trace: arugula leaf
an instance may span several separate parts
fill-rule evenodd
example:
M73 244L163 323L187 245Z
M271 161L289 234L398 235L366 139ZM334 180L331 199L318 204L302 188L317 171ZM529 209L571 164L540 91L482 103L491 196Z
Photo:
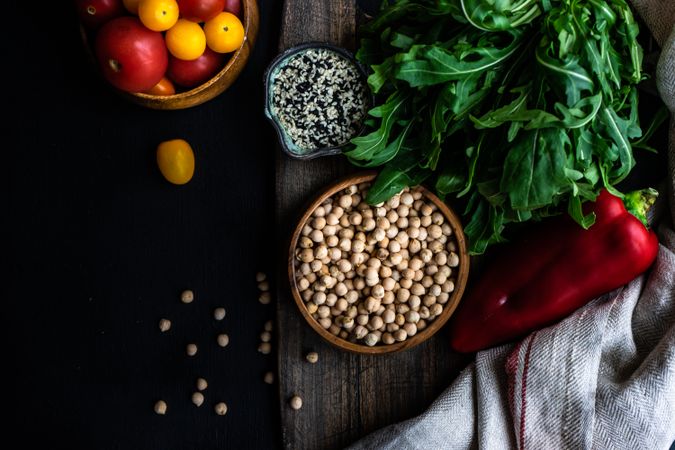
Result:
M635 164L634 149L652 150L646 143L665 115L658 116L643 135L639 124L637 83L642 79L642 50L636 40L639 29L625 0L384 0L381 13L362 29L361 46L356 57L371 69L369 84L376 96L376 105L365 122L366 134L354 139L346 154L353 164L364 167L383 166L367 200L377 204L405 188L430 178L440 196L449 199L463 197L468 200L463 216L467 221L465 230L472 254L482 253L492 244L504 241L503 232L512 223L539 219L566 212L583 227L591 226L595 218L583 214L583 202L595 199L602 188L621 196L615 185L626 177Z

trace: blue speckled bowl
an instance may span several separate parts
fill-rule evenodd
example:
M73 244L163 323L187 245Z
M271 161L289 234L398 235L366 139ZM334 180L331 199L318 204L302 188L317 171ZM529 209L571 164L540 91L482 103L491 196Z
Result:
M308 160L322 156L338 154L342 152L342 148L349 143L343 144L340 146L317 149L307 152L303 150L293 143L283 126L274 114L272 110L272 89L273 81L279 70L288 59L298 54L311 49L326 49L337 53L352 62L362 76L364 84L367 86L367 75L366 71L350 52L343 48L326 43L316 42L306 43L287 49L276 57L271 63L267 69L265 75L265 115L273 125L277 133L282 150L291 157L297 159ZM368 109L373 103L372 97Z

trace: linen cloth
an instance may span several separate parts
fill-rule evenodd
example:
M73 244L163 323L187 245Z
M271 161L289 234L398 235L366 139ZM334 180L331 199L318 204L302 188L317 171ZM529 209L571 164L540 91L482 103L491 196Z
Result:
M447 390L420 416L378 431L353 445L350 449L512 449L668 449L675 439L675 233L672 225L675 221L675 122L671 113L667 192L660 192L666 198L670 210L659 229L660 247L656 262L649 272L624 287L593 301L556 325L534 332L517 345L509 344L478 353L474 362L462 372ZM645 21L662 49L657 71L658 90L672 114L675 110L675 0L632 0L633 6Z

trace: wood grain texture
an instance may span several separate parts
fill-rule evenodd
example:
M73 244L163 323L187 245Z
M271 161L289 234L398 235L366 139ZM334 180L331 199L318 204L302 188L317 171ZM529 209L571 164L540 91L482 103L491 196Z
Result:
M289 160L277 147L276 182L276 220L279 233L277 266L278 294L278 361L282 435L284 449L336 449L349 445L359 438L381 427L421 413L449 384L468 359L450 352L445 329L415 348L400 353L381 355L360 355L337 349L326 342L306 323L293 300L288 282L286 259L290 237L294 227L308 204L316 194L338 178L354 171L342 157L327 157L309 161ZM283 8L280 50L308 41L322 41L354 49L358 13L355 0L286 0ZM303 408L295 412L288 405L288 401L294 394L303 397ZM310 350L319 352L319 363L308 364L303 357Z

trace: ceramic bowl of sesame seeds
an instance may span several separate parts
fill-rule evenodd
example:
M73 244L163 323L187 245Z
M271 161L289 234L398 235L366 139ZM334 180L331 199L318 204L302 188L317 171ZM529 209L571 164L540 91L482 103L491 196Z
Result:
M348 50L325 43L306 43L286 50L274 59L267 70L265 77L265 114L276 130L282 150L291 157L298 159L310 159L322 156L340 153L350 140L361 133L368 110L372 104L372 95L368 87L366 71Z
M301 313L310 326L328 342L347 351L365 354L381 354L401 351L416 346L433 336L449 319L460 302L467 282L470 261L460 220L448 206L424 187L407 188L380 205L371 205L366 202L367 193L376 176L373 171L346 177L331 185L312 202L301 218L292 236L289 251L288 272L293 297Z

